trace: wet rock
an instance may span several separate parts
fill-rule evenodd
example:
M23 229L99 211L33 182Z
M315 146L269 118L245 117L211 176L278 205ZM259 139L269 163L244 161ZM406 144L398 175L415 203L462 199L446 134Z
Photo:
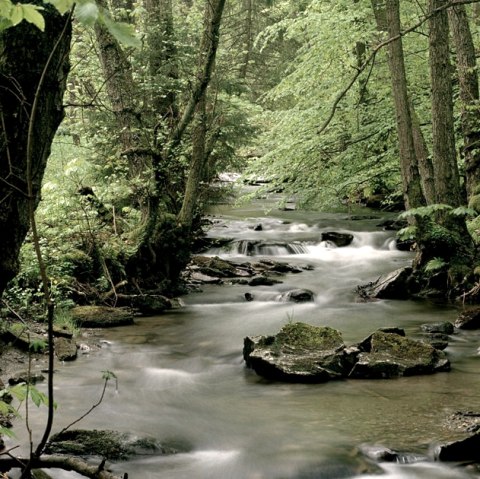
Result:
M128 300L129 306L135 310L138 313L145 316L150 315L154 315L159 314L167 310L172 309L172 305L170 300L164 296L159 294L140 294L138 295L132 295L128 296Z
M404 240L400 239L396 239L396 248L400 251L412 251L415 249L416 245L416 241L414 240L408 239Z
M304 302L312 302L315 300L315 296L313 292L307 289L294 289L281 294L280 301L287 302L301 303Z
M34 371L22 371L16 373L11 377L10 377L8 381L9 385L14 385L22 383L26 383L35 384L44 381L46 377L42 373Z
M370 298L387 299L407 299L411 297L413 284L412 279L412 267L404 267L396 270L390 273L381 276L374 282L364 285L358 287L356 291L362 298L366 299Z
M425 343L398 335L377 330L370 338L370 351L359 353L358 359L348 377L360 379L382 379L423 374L430 374L439 371L445 371L450 369L450 364L444 353Z
M428 333L439 333L447 335L450 335L454 333L454 325L448 321L444 321L446 322L426 323L421 325L420 328L424 331Z
M25 326L19 324L11 327L7 330L1 333L1 336L4 341L22 350L27 351L29 350L37 352L42 352L46 350L47 346L46 337L40 334L28 330Z
M260 275L261 276L256 276L249 281L248 280L248 285L253 286L269 286L281 283L283 282L266 276Z
M362 352L372 352L372 340L375 333L372 333L363 340L357 345L358 349ZM393 327L383 327L376 330L388 334L396 334L400 336L405 337L405 331L403 328Z
M347 246L351 244L353 240L353 235L348 233L330 232L324 232L321 237L321 241L326 241L331 242L338 247L343 247Z
M65 454L77 456L100 456L107 459L114 460L122 459L123 460L139 455L174 454L180 452L186 452L192 448L188 445L177 442L171 444L162 444L154 438L148 437L138 437L130 434L109 430L78 430L69 430L52 436L45 451L49 454Z
M205 284L219 284L223 281L221 279L217 277L213 277L199 272L193 272L190 276L190 281L194 283Z
M407 226L408 226L408 222L405 220L392 219L388 219L381 222L377 224L377 227L379 227L386 231L397 231Z
M425 342L432 345L435 349L442 350L447 349L449 342L449 336L445 334L439 333L425 333L420 339Z
M455 328L464 329L470 330L475 329L480 329L480 308L475 308L461 313L456 320L454 324Z
M253 227L254 232L255 231L262 231L263 229L263 227L261 223L257 224Z
M244 294L245 300L249 302L253 301L254 300L254 296L250 293L248 292Z
M117 308L102 306L78 306L71 309L72 318L79 326L84 327L96 328L113 327L133 324L134 318L132 309L123 307Z
M335 329L328 327L317 327L302 323L291 323L284 326L276 336L267 336L245 337L243 353L247 366L255 370L259 375L269 379L293 382L316 383L338 378L345 376L348 365L344 352L345 346L340 333Z
M398 458L398 453L384 446L368 445L361 445L359 448L360 452L366 457L376 462L396 462Z
M73 360L77 358L77 347L75 342L71 339L61 337L59 338L55 338L54 342L54 346L55 354L59 361L69 361Z
M69 339L73 339L73 333L69 330L68 330L67 326L59 326L54 324L53 327L53 336L56 337L61 337Z
M237 276L236 267L231 263L216 257L194 256L192 259L191 264L201 273L207 276L212 277L225 278L229 278Z
M434 453L435 459L441 461L450 461L459 462L470 461L477 462L479 461L480 439L480 432L477 432L466 438L437 446Z

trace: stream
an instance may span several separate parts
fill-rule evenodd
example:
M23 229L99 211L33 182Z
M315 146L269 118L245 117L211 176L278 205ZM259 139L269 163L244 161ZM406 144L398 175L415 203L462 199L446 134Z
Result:
M192 451L168 456L149 456L113 465L118 475L128 471L130 479L316 479L384 477L388 479L474 477L451 465L425 461L409 463L381 463L384 476L364 471L356 450L359 445L380 445L415 454L427 454L435 444L452 436L445 426L446 418L456 411L480 410L480 357L477 350L480 344L480 332L456 332L446 351L452 363L452 372L388 380L343 380L314 385L277 383L264 380L245 367L242 355L243 340L246 335L274 334L290 320L339 328L346 343L358 342L380 326L402 326L409 336L419 335L421 323L455 320L461 308L427 301L400 301L356 302L354 288L411 262L413 254L396 250L393 232L383 231L377 223L390 216L376 213L377 219L350 220L349 214L279 210L267 202L251 202L240 207L220 206L211 211L213 223L208 236L271 242L255 256L244 256L241 248L211 250L207 254L241 262L268 258L311 269L279 277L283 282L274 286L210 285L181 298L184 307L157 317L137 318L135 325L100 331L103 347L96 353L81 355L76 361L64 364L55 375L55 398L59 405L54 430L61 430L101 396L103 370L111 370L118 376L118 388L111 384L101 405L75 427L118 430L188 444ZM315 302L298 304L277 301L282 292L296 288L308 288L316 294ZM352 245L340 248L319 241L323 231L349 232L355 236ZM36 412L30 422L39 435L44 415ZM56 479L81 477L73 473L55 472ZM254 294L254 301L246 302L245 292ZM274 241L292 244L293 248L283 248ZM261 223L261 232L252 228ZM363 215L373 214L361 209Z

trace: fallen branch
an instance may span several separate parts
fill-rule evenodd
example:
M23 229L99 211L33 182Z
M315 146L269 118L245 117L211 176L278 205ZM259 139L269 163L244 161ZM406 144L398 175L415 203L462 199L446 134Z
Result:
M4 457L0 457L0 471L7 471L14 468L19 468L28 463L32 469L61 469L67 471L72 471L91 479L128 479L128 473L121 477L116 475L111 472L104 469L104 461L99 465L95 465L89 464L82 459L77 457L56 455L49 456L45 455L39 458L32 458Z

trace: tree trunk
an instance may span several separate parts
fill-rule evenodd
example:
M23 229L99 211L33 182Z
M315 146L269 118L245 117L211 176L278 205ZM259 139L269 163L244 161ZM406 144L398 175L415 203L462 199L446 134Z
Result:
M473 196L475 189L480 183L480 131L479 88L476 62L475 49L466 12L464 5L458 5L447 10L456 52L456 60L460 89L461 111L461 122L464 141L463 153L465 163L466 187L468 199Z
M52 7L38 1L32 2L44 7L43 13L46 23L45 32L28 23L24 22L0 33L0 138L0 229L5 233L0 236L0 296L8 282L17 274L19 266L18 259L19 252L29 228L29 202L34 201L36 207L40 199L41 183L55 133L64 116L63 99L69 67L69 58L71 35L71 23L69 17L63 17ZM33 191L33 198L29 198L27 191L28 171L30 168Z
M201 46L199 61L198 79L199 83L205 83L205 87L202 92L197 105L197 124L194 133L194 148L186 185L186 189L181 209L178 215L178 222L186 228L190 230L195 211L195 207L198 200L200 184L203 176L206 165L207 159L205 152L206 128L206 116L205 112L206 104L206 88L210 81L212 71L219 42L220 28L221 21L225 0L217 0L207 3L205 15L205 28ZM210 65L209 70L204 69L208 61Z
M442 10L429 17L429 50L432 97L432 118L433 162L436 197L436 203L445 203L455 207L463 203L464 199L461 194L458 168L456 156L454 132L451 67L449 56L449 38L448 15L446 10ZM447 0L429 0L430 12L447 4Z
M398 139L399 143L400 165L405 205L407 209L414 208L425 204L425 199L423 194L415 148L407 87L402 41L400 37L400 23L399 0L386 0L384 7L377 0L373 0L372 3L377 21L377 25L379 29L386 27L390 38L399 37L388 44L388 62L392 84L392 90L395 106ZM385 8L385 14L381 12L381 8ZM384 15L385 20L381 19Z
M145 7L148 13L147 22L149 62L150 75L152 80L152 108L155 116L167 121L167 125L171 128L178 116L178 109L176 103L176 85L178 77L177 52L174 35L173 12L172 0L145 0Z
M254 38L253 33L253 0L243 0L243 8L245 11L245 33L244 50L244 54L240 70L240 77L242 80L246 80L253 47L253 42Z

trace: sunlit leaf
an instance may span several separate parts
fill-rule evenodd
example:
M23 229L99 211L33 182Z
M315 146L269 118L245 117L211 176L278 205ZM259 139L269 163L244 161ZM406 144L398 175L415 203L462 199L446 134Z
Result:
M13 26L15 26L19 24L24 18L23 5L21 4L16 4L12 9L10 15L10 20Z
M134 27L131 25L121 22L116 22L111 19L108 15L102 14L99 16L99 20L103 22L106 27L113 37L121 43L127 46L137 48L141 46L140 40L136 37Z
M55 8L60 12L58 13L64 14L69 11L70 11L74 4L75 4L75 0L43 0L47 3L49 3L55 6Z
M30 396L34 404L38 407L39 407L43 404L48 404L48 398L44 393L40 392L37 388L33 387L30 387Z
M9 388L9 393L19 401L21 402L25 400L27 395L27 386L25 383L21 383Z
M39 30L44 31L45 27L45 20L43 16L39 11L44 8L29 4L25 4L23 7L23 16L24 20L36 26Z

